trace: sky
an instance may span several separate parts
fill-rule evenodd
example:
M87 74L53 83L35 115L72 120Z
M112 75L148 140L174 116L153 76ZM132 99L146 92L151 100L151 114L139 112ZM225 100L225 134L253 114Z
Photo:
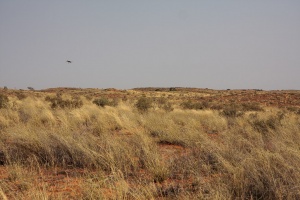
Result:
M36 89L43 89L57 87L98 88L106 88L129 89L139 87L191 87L217 89L261 89L265 90L300 89L300 0L254 0L250 1L228 0L125 0L54 0L50 1L32 0L0 0L0 87L6 87L14 89L25 89L30 86ZM73 63L66 63L69 59Z

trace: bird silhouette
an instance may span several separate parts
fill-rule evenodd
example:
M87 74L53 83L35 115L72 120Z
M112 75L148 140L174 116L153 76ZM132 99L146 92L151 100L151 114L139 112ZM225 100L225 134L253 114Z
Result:
M68 63L72 63L73 62L69 60L65 61Z

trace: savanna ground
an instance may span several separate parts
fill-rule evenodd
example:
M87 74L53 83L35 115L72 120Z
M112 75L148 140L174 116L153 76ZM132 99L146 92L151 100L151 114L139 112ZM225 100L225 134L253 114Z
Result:
M38 91L30 90L13 90L5 88L0 90L0 199L155 199L300 199L300 91L223 90L221 91L205 89L185 88L141 88L129 90L100 89L57 88Z

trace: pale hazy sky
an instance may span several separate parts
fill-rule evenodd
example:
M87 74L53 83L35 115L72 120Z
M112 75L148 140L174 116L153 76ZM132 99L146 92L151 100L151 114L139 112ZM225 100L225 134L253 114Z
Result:
M247 1L233 0L105 0L53 0L49 1L35 0L0 0L0 87L23 89L29 86L38 89L43 89L53 87L109 88L128 89L136 87L194 87L218 89L300 89L300 0L251 0ZM71 64L66 63L66 60L73 60Z

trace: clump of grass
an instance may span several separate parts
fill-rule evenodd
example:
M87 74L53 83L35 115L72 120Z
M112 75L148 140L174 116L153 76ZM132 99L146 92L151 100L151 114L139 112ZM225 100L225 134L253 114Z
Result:
M0 186L0 198L1 196L3 200L7 200L8 199L6 195Z
M191 109L200 110L207 109L209 107L207 102L195 102L195 103L189 100L190 101L186 101L180 104L183 109Z
M108 105L109 105L109 100L106 98L98 98L100 99L96 99L92 102L98 106L103 107L104 107Z
M17 98L20 100L22 100L26 98L28 96L22 92L17 92L19 93L16 93Z
M157 99L156 102L158 104L158 108L162 109L168 112L170 112L174 110L173 106L166 98L162 97L161 97Z
M300 115L300 108L296 107L287 107L287 110L296 114Z
M55 109L56 108L79 108L83 106L83 101L78 98L74 98L71 100L67 99L63 99L61 95L59 94L55 97L46 96L45 100L50 102L51 104L51 108Z
M159 167L157 168L155 169L157 170L153 170L153 181L156 183L157 182L161 183L167 179L170 175L167 167Z
M264 111L264 109L257 103L243 103L244 104L241 104L243 112L244 111Z
M174 109L171 103L169 102L166 103L160 107L167 112L170 112L174 110Z
M20 163L26 165L28 165L33 159L42 166L55 167L53 166L70 167L79 167L98 168L109 169L105 156L101 153L94 153L98 151L96 145L91 137L91 136L80 137L74 138L69 135L64 136L62 135L57 135L46 133L39 133L39 135L33 135L28 138L19 136L15 136L15 142L11 144L7 148L5 152L10 164L11 163Z
M226 117L239 117L243 115L244 113L244 112L240 110L239 106L235 104L233 104L225 106L221 112L222 115Z
M277 128L281 126L281 121L283 120L284 116L284 114L280 112L279 111L276 115L272 115L263 117L258 117L257 115L253 115L252 119L250 119L250 122L253 128L257 131L261 133L266 133L270 131L268 130L273 130L273 131L277 129Z
M227 177L226 181L228 181L229 185L232 189L232 195L241 197L245 199L296 199L300 196L295 187L295 185L299 185L299 180L294 179L296 178L293 176L299 172L290 171L290 166L286 162L284 158L279 155L262 152L254 150L253 154L251 155L257 159L246 159L240 163L239 168L236 167L235 176L231 176Z
M3 108L7 108L9 101L8 97L6 95L2 94L0 94L0 109Z
M112 106L114 107L118 105L118 100L116 99L110 100L104 97L96 99L92 102L95 104L100 107L111 106Z
M146 97L143 97L139 98L135 105L135 106L139 111L143 112L147 112L152 106L152 101L153 103L152 99Z

